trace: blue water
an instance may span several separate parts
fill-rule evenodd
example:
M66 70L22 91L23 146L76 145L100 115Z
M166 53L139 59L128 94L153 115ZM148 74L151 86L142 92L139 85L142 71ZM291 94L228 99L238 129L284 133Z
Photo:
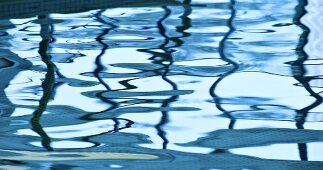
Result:
M40 10L27 6L18 9L19 2L12 1L13 7L9 8L10 2L0 1L0 69L0 169L113 169L228 169L232 170L243 169L300 169L322 169L323 161L323 0L206 0L156 1L152 4L143 0L125 5L120 2L102 8L72 4L76 8L51 10L51 6L39 6Z

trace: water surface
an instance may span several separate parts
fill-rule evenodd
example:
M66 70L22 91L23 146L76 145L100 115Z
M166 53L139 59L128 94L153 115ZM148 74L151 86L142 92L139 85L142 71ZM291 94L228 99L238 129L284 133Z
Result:
M99 6L95 1L85 8L81 4L59 10L49 7L34 13L32 6L15 13L3 13L10 3L2 2L0 26L0 122L0 168L41 169L264 169L320 169L322 165L323 137L323 80L322 58L323 42L322 19L323 3L318 0L219 0L186 0L182 1L141 1L136 4L120 4L115 2Z

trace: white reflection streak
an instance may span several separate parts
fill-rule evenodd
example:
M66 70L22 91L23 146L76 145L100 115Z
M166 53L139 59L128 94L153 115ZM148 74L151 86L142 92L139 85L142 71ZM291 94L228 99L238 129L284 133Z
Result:
M323 17L322 13L323 9L323 1L321 0L308 0L308 4L306 8L307 12L307 14L302 17L301 22L305 25L310 29L310 32L308 36L308 41L304 49L307 54L308 54L310 60L311 59L323 59Z

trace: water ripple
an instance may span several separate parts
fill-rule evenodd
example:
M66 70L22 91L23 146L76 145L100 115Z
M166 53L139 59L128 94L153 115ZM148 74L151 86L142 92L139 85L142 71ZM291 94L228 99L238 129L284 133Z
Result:
M61 3L66 1L32 3L28 1L1 1L0 18L0 133L0 168L65 169L91 168L106 169L118 168L135 169L152 169L148 165L154 164L154 169L167 169L171 167L183 169L318 169L322 166L322 132L323 113L322 108L322 42L322 3L317 0L284 0L280 1L264 0L201 0L115 1L104 2L100 0L70 2L61 9ZM8 9L20 8L14 12Z

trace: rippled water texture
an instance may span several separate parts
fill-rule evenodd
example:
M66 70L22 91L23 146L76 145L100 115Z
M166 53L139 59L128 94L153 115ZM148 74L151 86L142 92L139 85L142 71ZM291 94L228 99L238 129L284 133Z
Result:
M2 0L0 7L0 169L133 169L269 169L300 169L321 169L323 165L323 44L323 0L186 0L182 1L162 0L142 0L134 1L124 0L63 1L42 1L38 0L16 1Z

